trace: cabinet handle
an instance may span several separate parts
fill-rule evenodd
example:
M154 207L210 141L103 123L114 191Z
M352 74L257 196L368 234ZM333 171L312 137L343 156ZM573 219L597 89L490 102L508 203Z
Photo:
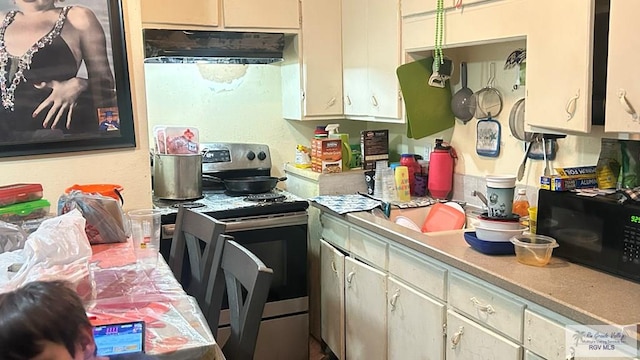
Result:
M347 275L347 279L346 279L348 284L351 284L352 283L352 279L355 274L355 273L356 272L352 271Z
M394 311L396 307L396 303L398 298L400 295L400 289L396 289L396 290L392 296L391 300L390 298L391 311Z
M619 89L617 94L620 102L626 112L631 115L633 120L638 120L638 115L633 107L626 97L626 91L623 89Z
M482 305L480 301L477 298L473 297L469 299L479 311L485 312L489 314L494 314L495 312L494 308L490 305Z
M349 96L348 95L345 97L347 105L351 105L352 103Z
M332 261L331 264L332 271L337 274L338 272L334 261Z
M371 99L373 106L377 107L378 106L378 102L375 96L373 95L372 94Z
M306 96L304 91L301 91L301 100L304 101Z
M332 98L331 98L327 104L326 108L330 108L331 107L335 104L336 100L336 98L334 97Z
M455 349L460 341L461 339L461 337L464 333L464 327L462 326L461 325L458 329L458 331L454 333L452 338L451 339L451 349Z
M575 351L573 347L569 349L569 353L566 358L566 360L574 360L575 358Z
M578 89L576 93L576 95L569 99L565 108L565 110L567 114L567 121L571 120L574 116L577 108L577 101L580 96L580 89Z

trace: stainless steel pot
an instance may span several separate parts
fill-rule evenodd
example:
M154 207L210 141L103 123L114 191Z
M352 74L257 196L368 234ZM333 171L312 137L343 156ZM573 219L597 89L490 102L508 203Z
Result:
M176 200L188 200L197 199L202 197L202 154L187 155L169 154L156 154L154 157L154 169L153 184L154 196L161 199Z

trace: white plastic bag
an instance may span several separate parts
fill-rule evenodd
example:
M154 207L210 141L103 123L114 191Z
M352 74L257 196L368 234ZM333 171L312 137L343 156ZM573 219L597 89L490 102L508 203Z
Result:
M66 214L45 220L36 231L29 236L23 249L0 254L0 293L11 291L33 281L40 280L65 280L70 282L80 296L86 300L92 299L95 292L94 284L89 267L89 262L92 255L92 250L85 231L86 220L78 210L74 209ZM9 266L16 264L22 264L17 272L9 272Z

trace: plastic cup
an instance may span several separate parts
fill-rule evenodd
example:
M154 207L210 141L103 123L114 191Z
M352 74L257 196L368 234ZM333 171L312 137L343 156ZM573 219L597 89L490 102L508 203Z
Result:
M134 250L138 263L153 268L157 266L158 257L160 245L161 217L161 211L156 209L142 209L138 210L133 210L128 212L131 228L131 233Z
M487 188L487 192L486 196L488 205L488 216L495 218L504 218L512 216L512 210L514 195L516 176L510 175L487 175L486 178Z
M531 234L536 234L537 228L537 207L530 207L528 208L529 218L529 230Z

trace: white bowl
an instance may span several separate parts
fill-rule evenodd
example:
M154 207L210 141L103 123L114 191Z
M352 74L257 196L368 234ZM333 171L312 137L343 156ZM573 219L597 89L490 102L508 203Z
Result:
M397 216L395 220L395 223L405 227L416 231L421 232L421 228L410 219L407 217L401 216Z
M493 220L478 218L478 226L485 229L498 230L515 230L520 229L521 225L518 221L509 221Z
M519 225L519 228L510 230L504 229L490 229L479 226L475 227L477 239L488 241L504 242L508 241L513 237L522 234L527 228L527 227Z

